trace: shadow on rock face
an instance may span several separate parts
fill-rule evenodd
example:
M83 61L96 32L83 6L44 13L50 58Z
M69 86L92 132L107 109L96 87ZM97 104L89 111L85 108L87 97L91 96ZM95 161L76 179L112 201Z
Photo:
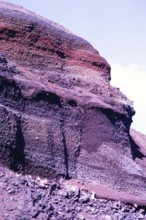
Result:
M24 151L25 143L22 131L21 124L21 119L19 118L17 118L17 125L16 140L16 144L15 148L11 148L11 168L16 171L24 171L25 165L25 156Z
M130 138L129 136L131 144L131 151L133 160L136 160L137 158L142 160L142 159L146 157L146 155L141 152L140 149L140 148L135 142L131 136L130 134Z

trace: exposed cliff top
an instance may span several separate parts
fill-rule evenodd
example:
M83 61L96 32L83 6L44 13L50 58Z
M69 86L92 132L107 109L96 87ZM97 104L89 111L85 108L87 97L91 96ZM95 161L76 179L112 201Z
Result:
M2 2L0 4L0 31L1 35L0 46L0 50L9 62L9 67L13 66L17 69L17 73L13 73L13 79L21 88L22 93L27 97L35 95L41 91L55 91L68 99L76 99L77 102L91 103L95 102L108 108L114 108L120 112L124 112L127 105L133 105L126 98L126 97L117 90L113 88L109 85L110 75L110 67L106 60L99 55L98 51L93 48L89 43L81 38L76 36L61 26L53 22L43 18L21 7ZM22 86L25 82L26 86Z

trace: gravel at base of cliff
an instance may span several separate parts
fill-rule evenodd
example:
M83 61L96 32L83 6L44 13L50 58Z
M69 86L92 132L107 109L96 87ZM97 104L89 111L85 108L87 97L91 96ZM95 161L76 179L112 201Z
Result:
M6 168L0 167L0 220L28 220L32 219L43 220L74 220L72 219L81 220L95 220L135 220L146 219L146 212L145 207L130 204L126 204L122 202L118 201L114 201L98 198L93 192L92 194L85 190L75 187L65 188L60 181L54 181L45 179L41 179L38 177L24 176L13 172Z

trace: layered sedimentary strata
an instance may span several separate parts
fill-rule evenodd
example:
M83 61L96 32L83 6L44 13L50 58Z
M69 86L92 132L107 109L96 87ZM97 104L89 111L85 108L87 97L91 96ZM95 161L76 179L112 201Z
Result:
M76 178L83 179L87 181L95 181L113 188L135 194L141 192L142 196L146 185L145 172L144 168L135 162L135 158L143 159L144 157L131 137L129 133L130 126L134 112L132 104L118 89L114 88L110 85L110 66L89 43L81 38L76 36L61 26L51 21L49 21L21 7L1 2L0 7L0 116L0 158L1 164L4 164L14 169L33 174L39 174L50 178L63 175L67 178Z

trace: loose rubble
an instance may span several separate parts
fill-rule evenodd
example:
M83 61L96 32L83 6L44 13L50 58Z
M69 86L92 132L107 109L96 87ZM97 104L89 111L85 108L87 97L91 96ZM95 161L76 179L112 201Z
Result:
M127 204L120 201L115 201L99 198L98 198L94 192L90 193L86 190L74 186L66 187L60 180L55 180L55 181L44 179L37 177L33 177L26 175L15 173L6 168L0 168L0 204L1 202L0 211L0 220L28 220L32 219L43 220L88 220L137 220L146 219L146 211L145 207L131 204Z

